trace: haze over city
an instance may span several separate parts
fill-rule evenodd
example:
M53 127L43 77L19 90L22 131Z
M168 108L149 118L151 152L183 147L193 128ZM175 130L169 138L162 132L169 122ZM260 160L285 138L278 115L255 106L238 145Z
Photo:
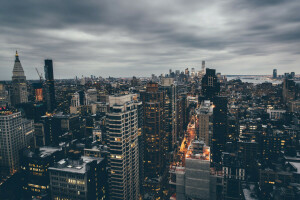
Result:
M216 69L224 74L269 74L273 68L277 68L279 73L283 73L287 69L298 72L300 60L299 52L300 38L299 14L300 2L296 0L285 1L281 0L267 1L254 0L250 1L242 0L218 1L214 0L208 2L195 0L189 1L178 0L158 1L109 0L95 1L72 1L68 0L38 1L31 0L21 1L6 1L2 0L0 10L0 58L1 80L9 80L11 76L15 50L18 50L27 79L38 79L35 68L43 69L43 59L50 58L55 62L55 78L72 78L83 75L88 77L92 74L104 77L112 76L116 77L145 76L156 74L167 73L170 68L174 70L189 67L201 68L201 61L206 60L208 66Z

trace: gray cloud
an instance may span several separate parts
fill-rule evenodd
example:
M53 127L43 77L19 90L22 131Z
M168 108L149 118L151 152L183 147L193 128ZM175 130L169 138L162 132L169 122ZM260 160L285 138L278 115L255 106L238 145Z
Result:
M200 70L201 60L206 60L209 67L213 67L224 74L267 74L271 73L272 68L277 67L280 74L286 71L297 71L300 59L299 55L300 33L300 2L296 0L270 0L262 1L256 0L202 1L196 0L186 1L182 0L150 1L92 0L88 1L72 0L51 0L40 1L36 0L12 1L0 0L0 66L1 72L0 79L10 79L13 65L15 48L20 51L20 57L28 79L38 79L34 67L42 68L44 58L53 58L55 66L55 77L60 78L70 78L83 75L112 76L148 76L152 73L166 73L169 68L178 69L193 67Z

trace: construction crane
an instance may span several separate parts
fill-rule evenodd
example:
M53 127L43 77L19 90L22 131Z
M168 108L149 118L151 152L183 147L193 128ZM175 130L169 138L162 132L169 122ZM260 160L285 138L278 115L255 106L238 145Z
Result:
M41 72L40 74L37 68L35 68L38 75L40 79L41 84L43 81L43 76Z

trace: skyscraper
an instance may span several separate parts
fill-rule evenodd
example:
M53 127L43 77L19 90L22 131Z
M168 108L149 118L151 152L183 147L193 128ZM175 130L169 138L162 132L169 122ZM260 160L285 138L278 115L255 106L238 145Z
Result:
M110 174L110 200L122 200L139 199L139 153L138 130L138 112L137 108L139 103L133 100L131 95L117 95L115 96L110 96L109 100L111 112L107 114L108 133L110 154L109 160Z
M206 99L211 99L215 96L219 94L220 90L220 84L216 75L216 71L217 70L213 69L206 68L206 74L203 76L202 81L202 94L205 98Z
M0 109L1 107L5 107L9 105L10 105L9 93L8 92L6 89L4 84L0 83Z
M212 102L208 101L203 101L197 111L198 120L199 126L199 134L198 136L199 140L203 140L208 146L211 146L211 142L213 131L213 109Z
M53 112L56 107L55 93L54 82L53 65L53 64L52 60L48 59L46 59L45 62L44 70L45 72L45 79L46 91L46 95L47 111L51 113L52 112Z
M164 100L165 100L164 104L165 111L164 109L165 119L165 126L166 138L164 146L165 150L168 152L172 151L177 140L177 134L176 136L177 131L176 120L176 86L174 83L174 78L162 78L162 83L160 87L159 88L160 91L164 91L165 92L165 96Z
M13 69L12 84L12 88L11 95L12 93L11 100L13 102L11 102L14 106L21 103L25 103L28 102L28 97L27 88L26 77L20 61L19 58L17 51L16 51L14 68Z
M34 133L33 125L33 121L25 120L27 119L22 118L21 112L3 111L3 109L0 113L0 143L1 141L0 150L0 174L5 176L9 175L13 175L18 170L20 165L19 158L19 151L23 148L27 146L29 139L33 137L33 131Z
M141 93L141 99L143 103L144 115L144 132L145 137L144 152L144 173L145 179L144 183L145 193L151 196L156 197L162 197L162 187L165 175L165 159L166 157L164 147L164 141L166 136L164 127L165 123L164 107L164 103L165 91L158 91L158 83L151 82L147 84L146 91Z
M291 79L285 78L283 81L282 88L283 86L282 92L283 100L285 104L287 104L291 101L295 99L296 95L296 85L295 81Z
M277 77L277 69L273 69L273 78L276 79Z
M217 167L221 163L221 159L222 153L225 149L225 147L228 129L227 124L228 124L227 119L227 114L228 110L227 105L228 101L226 97L225 97L218 96L213 98L213 102L214 106L213 111L213 128L212 145L211 158L212 162L216 164Z

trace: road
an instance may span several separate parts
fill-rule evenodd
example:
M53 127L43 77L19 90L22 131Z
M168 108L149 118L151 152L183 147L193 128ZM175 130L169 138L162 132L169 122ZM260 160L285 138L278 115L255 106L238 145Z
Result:
M181 166L185 167L185 160L187 151L188 153L188 148L193 140L194 140L196 132L195 129L195 123L194 116L192 116L190 123L188 125L187 130L185 134L184 138L181 144L179 152L180 161L182 161Z

